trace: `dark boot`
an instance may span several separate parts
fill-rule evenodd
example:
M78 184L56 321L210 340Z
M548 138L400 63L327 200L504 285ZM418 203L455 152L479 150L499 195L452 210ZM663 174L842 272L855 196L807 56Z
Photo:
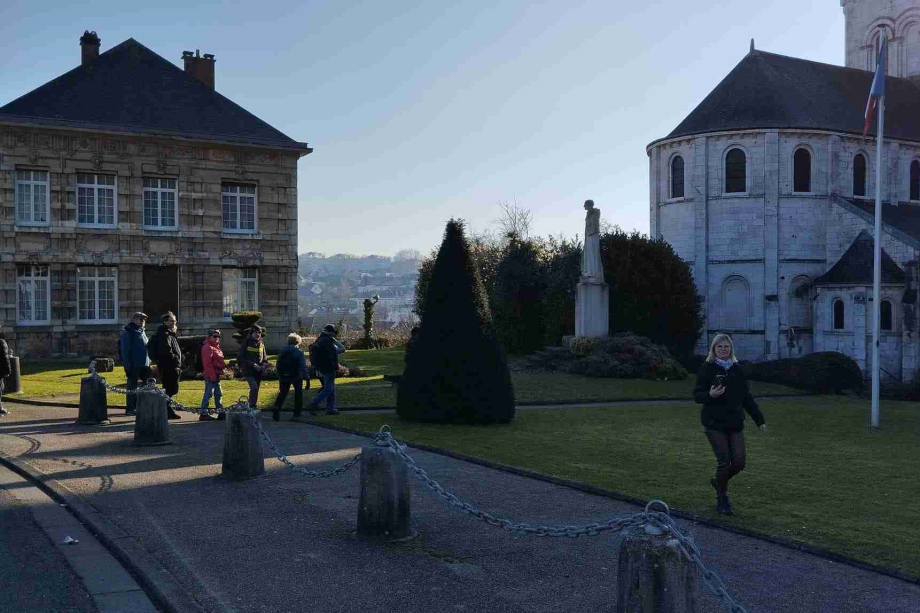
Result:
M175 420L182 419L181 415L179 415L171 406L169 407L168 408L168 419L171 420Z
M280 421L280 408L277 404L273 408L272 415L272 419L277 422Z
M733 515L733 510L729 498L727 494L722 494L718 497L717 508L717 512L721 514L728 515Z

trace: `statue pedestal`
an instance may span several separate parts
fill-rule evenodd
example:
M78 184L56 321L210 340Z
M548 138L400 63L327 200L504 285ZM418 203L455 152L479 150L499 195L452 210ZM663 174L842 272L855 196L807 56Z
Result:
M605 283L601 284L592 284L580 282L577 287L577 295L575 323L575 337L606 337L609 333L609 285Z

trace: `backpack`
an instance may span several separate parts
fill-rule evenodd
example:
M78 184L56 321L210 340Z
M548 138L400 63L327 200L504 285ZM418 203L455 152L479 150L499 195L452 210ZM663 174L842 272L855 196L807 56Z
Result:
M328 354L319 344L319 340L309 346L309 357L312 367L318 372L327 372L331 369L331 365Z
M194 368L196 372L200 373L204 373L204 367L202 354L202 350L205 343L201 341L197 346L194 362Z
M301 377L300 366L299 352L295 350L291 351L287 350L283 350L279 355L276 362L276 369L280 378L287 379L297 379Z
M153 362L158 362L159 331L158 329L148 340L146 348L149 359Z

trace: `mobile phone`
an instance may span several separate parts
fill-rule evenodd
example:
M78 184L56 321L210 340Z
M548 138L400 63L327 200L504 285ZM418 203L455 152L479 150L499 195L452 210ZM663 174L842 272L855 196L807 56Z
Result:
M715 376L715 385L718 386L723 386L726 375L720 374Z

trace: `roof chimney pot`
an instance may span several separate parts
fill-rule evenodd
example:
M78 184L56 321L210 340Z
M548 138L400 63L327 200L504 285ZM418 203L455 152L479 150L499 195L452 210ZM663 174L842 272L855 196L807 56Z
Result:
M194 77L212 89L215 87L215 56L212 54L205 54L202 58L197 48L194 54L190 51L182 51L182 59L184 63L184 69L186 73Z
M91 63L98 58L101 40L95 31L90 32L86 30L79 40L81 48L81 65L84 66Z

